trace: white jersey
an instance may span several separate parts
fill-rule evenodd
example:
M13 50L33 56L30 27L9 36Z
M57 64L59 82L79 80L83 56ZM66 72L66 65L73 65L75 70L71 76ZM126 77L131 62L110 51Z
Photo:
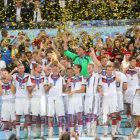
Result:
M71 91L80 90L82 87L82 85L86 85L86 80L83 78L84 77L79 75L78 77L72 77L70 81ZM75 93L72 97L80 95L85 95L82 93Z
M56 96L62 96L63 90L63 85L65 85L65 81L63 77L60 75L59 75L56 77L53 76L53 74L50 74L48 78L48 86L51 82L52 83L52 87L48 90L50 91L48 92L50 97L53 96L51 97Z
M41 59L42 63L42 69L43 67L42 75L45 76L44 68L46 67L48 63L46 58L42 58L44 59Z
M116 71L117 75L120 77L121 81L119 84L117 81L116 85L117 89L117 92L121 92L122 94L123 90L123 83L127 83L127 77L125 76L126 75L119 71Z
M12 82L10 82L7 84L6 84L2 82L2 101L8 101L6 100L14 101L15 97L15 96L12 92L10 83Z
M44 86L47 85L47 81L48 82L46 78L46 77L41 75L40 77L30 76L29 78L28 85L26 86L31 87L35 84L33 83L36 83L36 86L32 91L33 98L39 98L44 95L45 95L45 90Z
M103 90L104 96L105 98L105 96L110 97L118 96L117 95L116 83L116 79L115 75L112 75L110 79L109 77L107 81L107 77L105 76L101 76L99 81L99 85L101 85ZM110 82L107 82L108 80Z
M99 75L98 73L93 72L91 76L88 76L87 80L86 78L86 96L91 96L95 95L97 91L97 87L98 83Z
M126 72L126 75L128 83L128 88L133 87L137 87L139 83L139 79L138 75L140 72L139 67L138 69L137 67L135 68L139 70L138 72L137 72L132 69L128 69Z
M14 81L14 85L16 88L16 92L15 97L18 98L28 98L28 92L27 85L29 78L29 74L25 73L24 72L23 77L19 77L19 75L20 74L16 73L12 75Z

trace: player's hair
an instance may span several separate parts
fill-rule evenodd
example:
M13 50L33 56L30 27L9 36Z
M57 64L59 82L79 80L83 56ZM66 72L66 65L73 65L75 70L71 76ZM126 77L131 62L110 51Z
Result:
M38 54L38 51L36 49L35 52L34 50L32 54Z
M66 71L70 70L74 70L73 69L72 67L68 67L66 70Z
M107 65L106 68L111 68L113 66L111 65Z
M87 64L91 66L94 67L94 64L92 63Z
M82 66L79 64L77 64L73 65L80 69L80 73L82 69Z
M105 58L106 58L106 56L102 56L101 59L101 60Z
M132 56L130 56L129 58L129 62L130 61L134 60L132 59L136 60L136 57Z
M98 137L97 137L93 140L102 140Z
M82 45L80 45L79 48L82 48L85 52L86 50L86 48Z
M70 134L66 132L62 135L62 136L61 140L70 140Z
M23 64L19 64L19 65L16 66L18 67L23 66L24 68L24 65Z
M68 57L64 57L63 60L65 60L69 62L69 58Z
M33 69L35 70L38 66L39 65L41 64L34 64Z
M113 65L114 68L120 68L120 63L118 62L114 62Z
M4 72L4 71L9 73L8 70L7 70L3 68L1 71Z

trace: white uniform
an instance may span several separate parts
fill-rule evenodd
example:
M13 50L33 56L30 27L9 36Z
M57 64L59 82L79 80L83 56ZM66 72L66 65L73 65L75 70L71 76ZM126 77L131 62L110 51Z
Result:
M84 93L76 93L70 98L69 98L68 113L68 114L72 114L74 115L79 112L83 112L83 104L84 106L83 101L83 99ZM74 78L76 77L72 77L70 82L71 90L71 91L80 90L82 87L82 85L86 85L86 82L84 78L82 77L84 76L79 76L79 79L78 77ZM75 83L75 87L74 85L74 81L76 81Z
M68 114L68 103L69 101L68 94L63 94L64 106L65 113ZM68 81L68 77L64 77L65 83ZM70 85L68 84L65 90L66 91L67 91Z
M6 84L2 83L2 108L1 112L2 110L1 115L2 121L12 121L16 120L15 113L15 97L11 90L10 81L9 84ZM6 91L5 89L6 87Z
M32 92L31 105L31 115L36 116L40 115L41 116L46 116L46 99L45 90L44 86L47 85L47 81L46 77L45 77L41 75L39 79L39 77L35 78L35 76L30 76L29 78L28 85L26 86L30 87L31 85L31 88L34 84L35 83L37 84L35 88L34 88ZM39 83L39 87L38 85Z
M27 85L29 78L29 74L25 73L24 74L23 78L18 76L20 75L18 73L14 73L16 74L13 74L14 85L16 88L16 90L15 99L16 97L15 102L15 107L16 115L29 115L30 113L30 100L28 96L28 92Z
M58 116L64 116L64 101L62 96L63 90L63 85L65 85L65 81L63 77L59 75L56 77L53 76L53 74L50 74L49 78L48 76L48 86L51 82L52 83L52 87L49 90L48 95L49 93L48 98L48 105L47 109L48 113L47 116L52 117L54 117L55 113ZM56 80L56 84L55 82Z
M127 103L131 104L132 102L132 100L135 94L136 89L139 83L139 79L138 75L140 71L136 72L132 69L129 69L126 73L127 80L128 84L128 88L125 95L125 103ZM136 69L138 69L137 67Z
M96 114L97 116L99 109L99 93L97 93L97 87L98 83L99 75L100 74L96 73L92 72L94 73L90 76L90 80L88 76L87 80L86 84L87 83L86 87L85 102L85 112L86 116L88 114Z
M138 116L140 116L140 94L139 94L137 89L138 89L138 88L135 90L135 94L132 102L132 107L131 105L132 109L132 114Z
M121 81L120 83L116 83L117 91L117 97L118 107L119 111L123 111L124 110L124 106L123 95L123 83L127 83L127 77L125 76L126 75L119 71L116 71L117 75L120 77Z
M105 115L109 114L108 115L113 113L118 112L118 108L117 97L116 80L116 78L113 74L112 76L112 81L109 77L109 80L111 80L110 85L108 85L107 81L107 77L105 76L101 76L99 81L99 85L103 86L102 87L102 88L104 95L102 99L102 113ZM109 88L107 87L109 86Z

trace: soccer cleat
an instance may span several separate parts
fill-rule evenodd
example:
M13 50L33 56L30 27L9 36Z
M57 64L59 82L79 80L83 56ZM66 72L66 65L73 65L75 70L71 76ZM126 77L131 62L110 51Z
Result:
M40 134L37 134L36 138L41 138Z
M109 136L105 135L104 134L104 138L107 138Z
M111 138L115 137L113 136L115 135L111 135Z
M25 139L28 138L28 134L25 134L24 137Z

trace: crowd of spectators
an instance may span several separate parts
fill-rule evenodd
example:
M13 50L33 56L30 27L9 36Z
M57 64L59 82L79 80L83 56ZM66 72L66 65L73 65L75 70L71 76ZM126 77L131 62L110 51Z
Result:
M46 22L63 21L67 21L88 20L95 20L122 19L135 19L139 18L139 9L140 9L139 5L139 0L1 0L0 3L0 23L8 24L6 23L9 22L18 23L22 22L22 24L27 23L38 23L48 21Z
M77 53L77 49L80 44L83 44L83 49L88 56L90 53L90 48L94 48L96 56L100 61L100 58L104 55L106 55L111 62L118 61L121 63L124 61L129 61L124 59L124 52L127 51L131 52L131 55L137 57L137 62L140 58L139 56L140 48L140 31L139 27L135 25L127 30L125 35L118 33L113 38L109 35L105 43L98 32L97 33L93 35L89 35L86 31L82 31L80 32L78 37L76 38L73 34L68 31L62 32L60 27L57 32L57 36L50 36L44 31L46 30L40 30L40 32L34 39L32 43L27 33L25 32L20 31L16 37L11 41L10 40L10 35L9 35L7 30L3 29L1 33L2 34L1 47L1 54L0 59L4 60L6 64L0 65L1 69L6 67L9 72L13 70L13 68L17 66L18 64L23 63L25 66L25 72L30 72L30 67L29 67L32 61L34 61L37 52L36 51L40 49L40 44L43 43L45 47L42 50L41 58L47 58L49 63L50 57L50 56L54 56L56 55L58 56L58 60L61 62L69 60L65 58L67 54L66 54L64 50L68 50L67 49L73 53ZM68 38L68 48L64 48L64 44L63 37L65 34ZM95 43L97 44L93 44L93 41L97 42ZM72 60L71 63L73 63Z

